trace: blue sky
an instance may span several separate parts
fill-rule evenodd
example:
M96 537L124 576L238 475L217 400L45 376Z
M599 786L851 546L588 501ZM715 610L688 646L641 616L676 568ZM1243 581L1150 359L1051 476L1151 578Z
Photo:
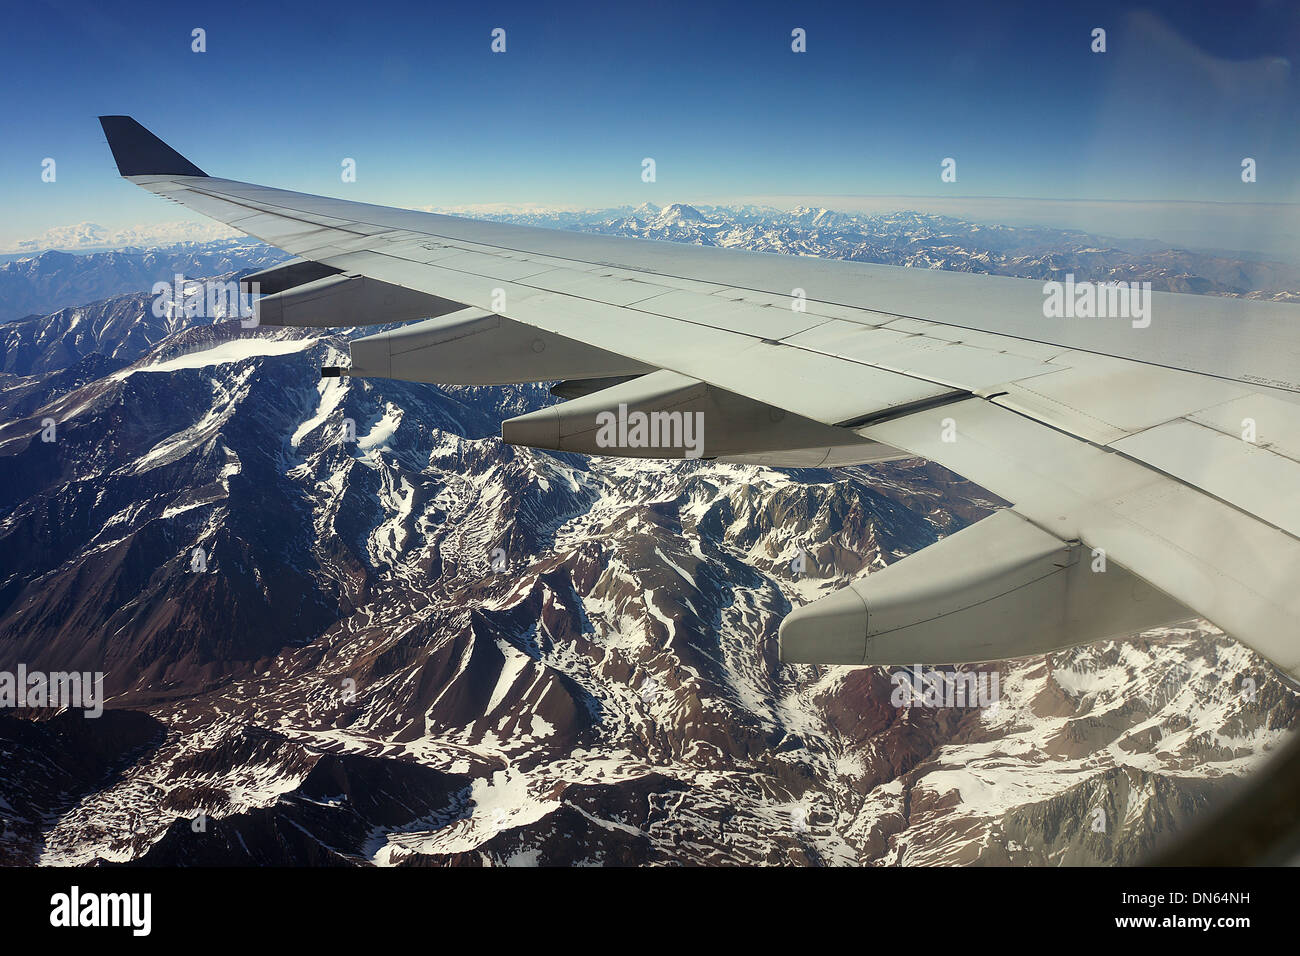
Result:
M1299 90L1293 59L1300 44L1300 9L1291 3L1173 4L1141 10L1118 4L1055 12L1051 3L735 4L396 4L337 2L244 5L141 2L114 13L104 3L38 1L10 7L0 48L8 95L0 124L1 244L83 220L114 227L179 218L183 213L118 180L95 115L130 113L210 173L313 192L412 207L505 202L597 206L758 196L1052 197L1065 199L1285 203L1300 201ZM1258 163L1258 183L1242 184L1239 162L1248 155ZM790 30L807 29L808 53L791 53ZM490 30L507 29L507 53L490 53ZM1107 53L1090 52L1090 30L1107 29ZM957 183L940 182L940 160L957 159ZM343 157L357 160L357 183L339 182ZM207 31L207 53L191 53L191 29ZM57 160L57 182L40 182L44 157ZM657 162L657 183L641 182L641 159Z

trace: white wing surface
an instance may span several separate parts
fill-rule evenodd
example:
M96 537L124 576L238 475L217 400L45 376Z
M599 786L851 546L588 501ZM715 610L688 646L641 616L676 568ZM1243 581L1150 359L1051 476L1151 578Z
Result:
M541 448L651 458L712 457L786 465L828 466L914 455L937 461L1012 502L1012 507L789 615L780 629L782 659L795 662L862 664L962 663L1038 653L1201 616L1253 647L1294 677L1300 674L1300 310L1288 304L1164 293L1151 294L1141 317L1047 318L1043 282L697 247L490 223L325 198L210 177L127 117L102 117L121 175L153 192L283 249L297 258L259 275L262 321L293 325L350 326L420 320L353 342L349 373L464 385L553 380L568 402L503 423L504 439Z

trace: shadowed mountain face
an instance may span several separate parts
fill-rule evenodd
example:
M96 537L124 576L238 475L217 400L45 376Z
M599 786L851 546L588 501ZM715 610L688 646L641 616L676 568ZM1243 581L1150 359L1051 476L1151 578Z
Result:
M981 668L1000 678L996 707L896 707L888 671L778 664L776 628L787 611L985 516L1002 502L940 467L919 461L827 471L787 472L706 462L656 463L548 455L501 444L499 420L550 402L544 387L444 388L381 380L319 379L318 367L342 362L348 336L153 317L148 295L127 296L9 326L0 391L0 669L104 671L109 710L99 719L29 710L0 718L2 863L274 864L1131 863L1202 810L1296 722L1297 696L1260 658L1205 625ZM75 338L82 328L105 329L90 347Z

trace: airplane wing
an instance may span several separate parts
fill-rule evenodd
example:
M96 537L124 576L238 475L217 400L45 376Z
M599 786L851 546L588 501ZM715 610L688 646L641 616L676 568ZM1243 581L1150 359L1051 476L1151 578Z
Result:
M651 458L699 457L825 467L916 455L936 461L1011 501L1011 507L788 615L779 633L783 661L850 664L964 663L1027 656L1202 616L1300 678L1300 309L1280 303L1154 292L1117 318L1049 318L1043 282L679 245L484 222L308 195L208 176L127 116L100 118L122 176L148 190L290 252L295 259L257 275L262 323L347 326L421 320L351 342L351 368L332 373L454 384L554 381L567 402L502 423L504 440L539 448Z

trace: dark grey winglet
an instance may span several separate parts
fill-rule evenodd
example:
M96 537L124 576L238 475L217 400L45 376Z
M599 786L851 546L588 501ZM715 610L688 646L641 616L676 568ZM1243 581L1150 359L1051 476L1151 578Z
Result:
M207 177L205 173L129 116L100 116L100 120L121 176L146 175L186 176Z

